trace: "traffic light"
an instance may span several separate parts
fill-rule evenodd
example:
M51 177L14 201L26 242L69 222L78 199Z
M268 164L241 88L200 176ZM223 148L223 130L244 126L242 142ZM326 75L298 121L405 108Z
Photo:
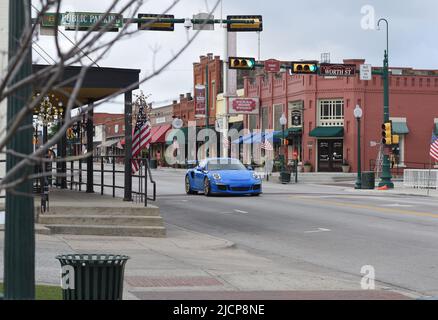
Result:
M387 145L391 145L392 143L392 124L391 122L387 122L382 125L382 144Z
M255 58L235 57L229 57L229 69L235 69L254 70L255 68Z
M263 31L262 15L229 15L226 20L231 20L227 24L227 32L258 32ZM236 20L238 22L232 22L232 20ZM243 21L247 21L246 23Z
M318 72L318 62L314 61L309 61L307 62L292 62L292 66L291 73L294 74L317 74Z
M138 19L141 19L145 21L139 22L138 23L138 30L161 31L174 31L174 22L166 21L160 21L160 19L174 19L174 15L158 14L138 14Z
M390 140L392 140L392 144L396 145L399 144L399 139L400 141L399 135L392 135L392 139Z

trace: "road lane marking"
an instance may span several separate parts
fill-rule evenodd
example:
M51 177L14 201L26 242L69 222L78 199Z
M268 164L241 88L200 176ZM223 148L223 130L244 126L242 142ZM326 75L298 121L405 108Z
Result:
M248 214L248 212L236 209L234 209L235 212L244 214Z
M413 205L407 205L396 203L394 204L388 204L382 205L380 206L387 207L413 207Z
M324 232L328 232L332 231L329 229L323 228L319 228L316 230L310 231L306 231L303 233L319 233Z
M324 200L318 200L306 197L292 196L291 198L296 200L300 200L308 202L323 204L327 204L337 206L344 207L348 207L358 209L370 209L386 213L394 213L404 215L416 216L421 217L427 217L438 218L438 214L436 213L424 212L420 212L408 210L403 210L388 208L384 208L375 206L355 204L343 202Z

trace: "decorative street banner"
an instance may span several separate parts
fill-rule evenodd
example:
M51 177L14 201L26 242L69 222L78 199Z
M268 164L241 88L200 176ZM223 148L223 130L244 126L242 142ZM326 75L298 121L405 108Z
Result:
M320 75L323 76L355 76L356 72L356 65L346 64L321 64L320 67Z
M106 17L104 13L78 12L68 12L59 14L58 26L64 26L66 30L78 30L83 31L87 30L101 20L99 27L96 31L109 25L112 27L109 31L118 31L118 29L123 27L123 16L119 14L109 13ZM42 27L55 27L56 19L56 13L47 13L43 15L42 23ZM103 15L106 18L102 19Z
M259 98L231 98L229 99L228 110L228 114L259 114Z
M206 89L204 85L196 85L195 88L195 117L200 118L202 118L206 116Z

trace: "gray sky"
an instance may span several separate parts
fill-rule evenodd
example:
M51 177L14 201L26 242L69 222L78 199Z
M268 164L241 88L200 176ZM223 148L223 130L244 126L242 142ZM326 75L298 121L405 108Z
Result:
M345 58L364 58L373 65L381 65L386 44L386 31L362 30L361 23L363 16L361 10L364 5L371 5L375 10L376 22L382 16L390 21L390 66L406 66L425 69L438 69L438 46L437 42L438 26L436 19L438 4L437 0L365 0L334 0L330 1L316 0L299 1L277 0L266 1L258 0L223 0L223 16L230 14L263 15L264 30L261 34L261 60L273 58L281 60L320 59L321 53L331 52L331 62L341 62ZM177 24L174 32L141 31L133 38L119 42L115 46L100 64L102 66L141 69L141 77L152 71L152 48L159 48L155 63L157 68L167 61L186 41L186 32L182 24ZM180 93L192 92L193 83L193 62L199 61L199 56L211 53L223 56L224 31L216 25L216 31L203 31L185 53L164 72L146 83L141 87L145 93L151 93L151 101L161 102L176 99ZM217 0L182 0L169 13L178 18L190 17L194 14L207 11L207 4L210 11ZM103 12L111 2L106 0L93 1L87 0L64 0L64 7L62 11L82 11ZM238 55L257 57L257 33L238 33ZM147 13L161 13L174 1L166 0L151 0L145 2L140 12ZM113 103L103 106L97 111L119 112L123 110L122 99L118 99ZM42 36L39 43L51 53L53 37ZM220 17L220 5L215 13L215 19ZM75 33L65 32L73 38ZM34 59L40 58L34 53Z

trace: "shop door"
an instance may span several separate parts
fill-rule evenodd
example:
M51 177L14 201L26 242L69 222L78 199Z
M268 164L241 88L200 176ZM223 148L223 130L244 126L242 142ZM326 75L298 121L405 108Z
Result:
M343 140L318 140L318 172L342 172L343 148Z

